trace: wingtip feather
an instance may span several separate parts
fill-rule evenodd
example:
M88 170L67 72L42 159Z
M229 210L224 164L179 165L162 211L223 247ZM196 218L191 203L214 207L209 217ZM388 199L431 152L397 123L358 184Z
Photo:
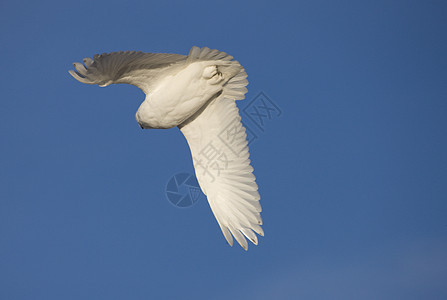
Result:
M82 80L84 80L80 75L80 74L73 70L68 70L69 74L75 78L77 80L81 82L85 82Z
M73 65L77 71L77 72L83 76L86 76L87 72L87 70L83 64L76 62L74 62Z

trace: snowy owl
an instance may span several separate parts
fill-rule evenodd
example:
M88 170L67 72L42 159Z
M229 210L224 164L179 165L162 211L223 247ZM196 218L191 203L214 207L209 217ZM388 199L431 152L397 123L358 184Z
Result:
M263 236L261 213L260 197L250 161L246 134L235 101L244 99L248 82L245 70L233 57L223 52L206 48L192 47L188 55L157 53L147 53L131 51L107 53L84 59L83 63L74 63L75 70L68 71L76 80L88 84L96 84L102 87L112 84L126 83L139 87L146 95L136 114L136 120L143 129L164 129L178 127L186 138L191 151L196 175L201 189L206 196L212 211L228 243L233 246L233 236L244 249L248 249L246 238L258 245L256 233Z

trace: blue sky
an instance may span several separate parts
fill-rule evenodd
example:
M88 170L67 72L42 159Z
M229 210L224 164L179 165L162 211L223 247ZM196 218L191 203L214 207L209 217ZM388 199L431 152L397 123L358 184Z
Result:
M292 2L128 1L1 1L0 5L0 85L2 93L0 104L0 299L394 299L446 299L447 257L447 55L447 6L444 1L296 1ZM176 173L193 171L189 150L179 130L140 130L134 115L145 95L134 86L118 85L105 88L83 85L67 74L72 62L97 53L125 50L187 54L192 45L212 47L232 54L247 70L249 82L247 100L238 103L241 110L262 91L281 109L282 115L267 122L261 133L243 113L241 118L260 136L251 145L251 156L262 199L265 236L246 253L240 246L228 247L204 198L188 209L177 209L165 199L166 182Z

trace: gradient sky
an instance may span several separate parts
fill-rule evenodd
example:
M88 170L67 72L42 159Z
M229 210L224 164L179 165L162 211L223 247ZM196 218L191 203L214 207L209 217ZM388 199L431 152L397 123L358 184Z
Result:
M445 1L229 1L221 2L202 1L4 1L0 1L0 142L0 299L378 299L447 299L447 254L447 5ZM231 53L247 70L249 82L247 100L238 103L241 110L262 91L283 113L267 122L261 132L244 113L242 118L258 137L251 145L251 157L260 189L265 233L258 246L250 245L247 253L238 245L229 248L204 198L185 210L172 206L164 196L167 181L178 172L194 172L187 143L178 129L141 131L134 115L145 94L135 87L122 84L105 88L78 83L68 73L71 63L98 53L125 50L187 54L192 45L206 46Z

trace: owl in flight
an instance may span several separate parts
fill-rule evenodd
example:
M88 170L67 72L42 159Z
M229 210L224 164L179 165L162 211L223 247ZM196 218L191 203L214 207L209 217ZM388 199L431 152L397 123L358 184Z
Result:
M233 57L223 52L206 48L192 47L188 55L157 53L147 53L131 51L107 53L84 59L83 63L74 63L75 70L68 71L76 80L88 84L96 84L103 87L113 84L125 83L139 87L146 95L136 114L136 119L142 129L164 129L178 127L186 138L191 151L196 175L201 189L206 196L212 211L228 243L233 246L233 236L244 249L248 249L246 237L256 245L259 243L255 232L263 237L260 197L250 161L246 134L235 101L244 99L248 82L245 70Z

